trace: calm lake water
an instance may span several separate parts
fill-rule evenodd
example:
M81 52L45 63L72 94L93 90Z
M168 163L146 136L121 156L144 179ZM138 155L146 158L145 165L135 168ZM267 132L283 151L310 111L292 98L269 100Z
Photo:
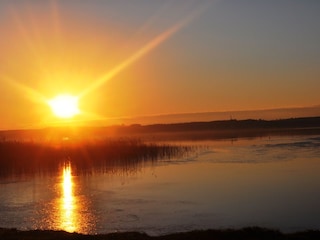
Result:
M0 179L0 227L24 229L61 229L72 232L91 233L102 233L120 231L142 231L152 235L196 229L219 228L236 228L254 225L279 229L288 232L309 229L320 229L320 136L301 136L297 137L277 137L253 139L239 139L235 141L221 141L199 142L188 144L208 145L209 147L189 156L178 159L141 164L101 170L76 171L72 165L67 163L56 173L40 173L35 175L15 174Z

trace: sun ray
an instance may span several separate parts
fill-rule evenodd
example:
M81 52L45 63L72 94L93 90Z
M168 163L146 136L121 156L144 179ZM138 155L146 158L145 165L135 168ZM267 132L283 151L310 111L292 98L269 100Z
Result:
M42 44L39 44L43 41L35 41L37 40L35 34L36 33L38 37L39 35L38 30L32 29L33 33L34 34L30 34L30 30L28 30L26 26L25 21L31 21L30 18L23 20L21 16L22 16L17 10L11 7L10 10L11 18L13 22L18 34L22 41L19 41L24 44L25 44L26 48L25 50L29 51L30 55L30 59L31 57L37 66L39 72L40 71L44 71L43 64L41 58L43 54L43 48ZM35 21L34 19L32 22L33 26ZM30 15L32 13L29 13L29 17Z
M17 13L17 10L13 8L10 8L11 17L13 21L17 31L20 35L23 40L26 44L29 50L31 50L32 53L35 58L36 55L34 49L35 49L35 45L33 40L29 37L28 36L27 30L25 28L22 23L22 21L20 17L21 14Z
M45 103L47 102L47 98L38 91L34 89L23 84L19 83L11 78L10 78L6 76L2 75L1 78L5 82L23 93L30 101L35 102L41 103Z
M132 64L167 40L173 35L193 20L201 13L207 8L203 5L201 8L195 9L191 14L179 21L175 24L151 40L146 44L110 71L106 73L99 78L83 91L81 92L79 96L82 97L102 86L104 84Z
M144 33L151 28L152 28L152 25L159 19L163 17L163 15L162 14L168 10L172 5L172 3L167 2L166 1L162 7L163 8L157 9L157 10L148 20L141 25L133 35L131 38L132 39L138 38L138 36L140 36Z
M95 121L99 121L105 120L109 119L104 116L100 115L99 114L87 111L81 111L81 115L83 119L84 120L79 120L81 121L86 120Z

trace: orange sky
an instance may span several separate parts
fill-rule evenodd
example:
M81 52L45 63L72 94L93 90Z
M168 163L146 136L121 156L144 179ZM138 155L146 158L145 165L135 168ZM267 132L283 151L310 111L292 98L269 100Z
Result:
M67 93L80 96L80 108L83 112L73 120L106 120L110 118L130 117L174 113L263 109L275 108L312 106L320 104L320 72L319 68L320 58L320 31L318 27L320 4L312 1L269 1L265 3L247 0L243 1L147 1L143 0L121 1L75 1L5 0L0 2L0 84L0 108L1 112L0 129L5 129L49 126L61 121L54 117L46 101L61 93Z

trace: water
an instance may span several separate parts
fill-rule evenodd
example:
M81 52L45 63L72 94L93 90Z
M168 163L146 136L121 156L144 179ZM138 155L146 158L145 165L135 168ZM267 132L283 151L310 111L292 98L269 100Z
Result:
M142 164L119 166L108 169L81 171L71 164L67 162L53 173L21 174L9 174L0 178L0 227L24 229L59 229L91 234L121 231L141 231L154 235L196 229L219 228L238 228L252 225L278 229L288 232L310 229L320 229L320 137L316 136L285 137L252 139L240 139L236 141L214 141L191 143L211 147L200 149L197 153L171 160L146 162Z

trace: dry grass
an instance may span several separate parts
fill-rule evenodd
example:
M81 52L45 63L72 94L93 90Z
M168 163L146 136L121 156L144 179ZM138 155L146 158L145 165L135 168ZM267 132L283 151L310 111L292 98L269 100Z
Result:
M103 140L92 142L72 142L66 141L58 144L34 142L4 141L0 142L0 176L4 177L8 174L12 174L19 175L23 174L50 173L56 173L59 167L66 162L70 162L75 170L80 171L85 171L88 169L96 169L100 170L107 169L127 169L136 167L147 162L157 161L163 159L180 158L194 150L192 146L179 146L166 144L146 143L138 139L120 139L116 140Z

